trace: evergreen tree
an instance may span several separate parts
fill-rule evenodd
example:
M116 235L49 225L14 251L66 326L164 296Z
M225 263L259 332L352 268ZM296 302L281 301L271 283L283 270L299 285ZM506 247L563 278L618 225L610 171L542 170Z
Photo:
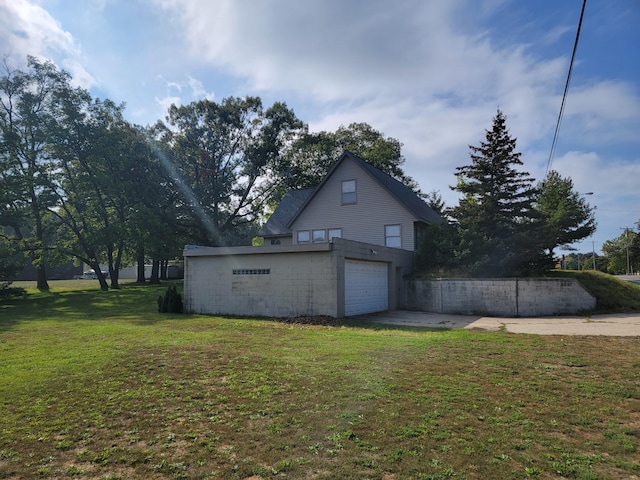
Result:
M540 250L534 242L536 236L533 231L539 227L533 205L535 191L529 173L516 169L521 166L520 153L516 152L516 139L511 137L506 126L506 118L502 111L498 110L491 130L486 131L486 139L478 146L471 146L471 164L456 168L457 185L450 188L462 194L459 205L452 209L452 217L457 223L459 234L459 244L456 253L458 264L474 276L507 276L527 274L544 264L540 256Z

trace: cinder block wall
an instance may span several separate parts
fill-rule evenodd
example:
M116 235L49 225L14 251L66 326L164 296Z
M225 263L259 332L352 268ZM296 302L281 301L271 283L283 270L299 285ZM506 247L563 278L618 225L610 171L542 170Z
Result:
M443 279L406 281L405 289L406 295L405 305L408 309L440 313L510 317L523 317L568 314L574 314L594 308L596 303L595 298L591 295L574 279L528 278L516 279Z
M249 255L219 256L186 258L185 282L190 287L185 290L185 308L189 312L211 314L228 314L249 316L286 317L306 315L337 315L337 298L335 280L335 265L329 251L323 252L307 252L303 255L295 253L269 253Z
M206 247L188 246L185 250L185 281L184 296L185 310L192 313L279 317L291 317L307 315L325 315L339 318L344 316L345 290L345 260L351 259L383 263L387 265L389 278L389 308L396 309L404 298L402 277L410 273L413 262L413 252L336 238L332 244L328 243L305 245L258 247Z

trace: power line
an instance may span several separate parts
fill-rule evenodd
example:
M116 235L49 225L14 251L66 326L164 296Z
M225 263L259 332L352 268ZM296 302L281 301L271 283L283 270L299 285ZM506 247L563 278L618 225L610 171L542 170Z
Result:
M573 66L578 44L583 18L586 5L586 0L583 0L582 8L575 40L571 59L563 96L552 143L548 161L545 173L545 178L549 170L556 147L558 137L564 111L570 81L572 74Z

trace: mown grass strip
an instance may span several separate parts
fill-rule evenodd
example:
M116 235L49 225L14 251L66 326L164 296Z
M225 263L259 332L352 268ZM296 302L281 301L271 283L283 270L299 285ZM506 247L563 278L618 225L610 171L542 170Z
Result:
M342 326L338 327L291 325L271 321L155 313L155 299L165 288L127 286L117 293L82 290L41 294L0 307L0 477L31 478L332 478L428 479L445 478L626 478L640 474L637 462L640 445L640 340L636 338L550 337L462 331L428 331Z

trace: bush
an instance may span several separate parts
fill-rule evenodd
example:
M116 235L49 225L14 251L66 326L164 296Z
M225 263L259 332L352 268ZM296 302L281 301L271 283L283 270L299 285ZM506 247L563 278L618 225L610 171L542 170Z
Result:
M0 301L13 297L25 296L26 292L23 288L19 287L10 287L12 282L8 281L0 281Z
M161 313L183 313L183 305L182 298L181 294L177 291L176 285L172 284L173 285L169 285L165 294L158 297L158 311Z

